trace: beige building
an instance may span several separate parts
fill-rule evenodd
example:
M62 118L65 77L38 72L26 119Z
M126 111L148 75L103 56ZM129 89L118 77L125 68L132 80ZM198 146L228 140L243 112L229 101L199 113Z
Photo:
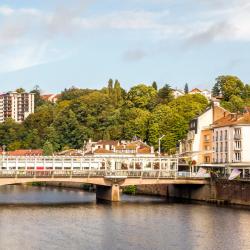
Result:
M210 107L201 114L195 118L190 122L189 129L188 133L185 139L180 142L179 151L180 157L184 158L184 159L192 161L197 165L204 163L212 163L213 141L213 133L211 125L217 120L229 114L229 112L220 106L218 102L213 102L212 106Z
M34 94L32 93L25 93L9 92L0 95L0 122L4 122L7 118L11 118L17 122L22 122L32 113L34 113Z

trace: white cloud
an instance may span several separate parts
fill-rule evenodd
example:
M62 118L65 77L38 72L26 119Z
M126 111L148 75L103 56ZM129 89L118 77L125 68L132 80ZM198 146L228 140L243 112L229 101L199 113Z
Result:
M166 8L166 1L157 0L158 7L162 3L163 8L152 11L144 9L116 10L113 8L109 12L94 14L90 11L86 12L86 7L92 1L82 0L69 5L61 6L53 10L48 11L32 8L12 8L8 6L0 6L0 66L2 66L2 71L21 69L42 63L46 63L52 60L61 58L61 54L53 54L50 49L56 47L56 42L59 36L63 43L64 42L74 38L74 34L81 34L90 30L98 32L114 30L124 32L128 30L132 31L136 35L141 34L141 39L147 39L159 41L165 39L182 41L192 45L223 41L250 41L250 3L246 0L232 0L230 5L226 0L210 0L203 1L197 4L203 4L203 8L197 8L196 11L186 13L179 2L178 11ZM124 53L123 59L131 61L140 59L151 54L147 51L139 49L130 49ZM195 4L194 0L188 0L189 3ZM61 51L62 56L69 52ZM208 8L204 11L204 6L211 6ZM217 6L225 6L219 10ZM146 31L149 36L144 36ZM17 56L12 57L16 52ZM152 5L154 1L150 0ZM11 55L12 58L6 57Z

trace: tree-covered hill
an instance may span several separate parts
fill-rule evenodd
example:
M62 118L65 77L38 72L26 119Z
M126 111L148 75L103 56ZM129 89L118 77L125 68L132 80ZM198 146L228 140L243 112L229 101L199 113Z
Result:
M120 140L125 139L129 140L135 137L139 138L154 146L157 150L158 139L162 134L166 135L162 141L162 150L167 152L176 147L179 140L185 137L190 120L205 110L209 104L206 98L199 94L186 94L178 98L174 99L171 87L167 84L162 88L158 89L156 81L150 86L143 84L136 85L126 92L121 86L118 80L114 81L110 79L105 87L101 90L81 89L73 87L63 90L56 104L46 102L41 99L39 88L35 88L36 100L36 104L35 113L30 115L23 124L18 124L11 120L6 121L0 125L0 145L7 145L7 150L12 150L22 148L44 148L47 153L51 153L57 151L69 148L82 148L85 140L92 138L93 140L108 139Z

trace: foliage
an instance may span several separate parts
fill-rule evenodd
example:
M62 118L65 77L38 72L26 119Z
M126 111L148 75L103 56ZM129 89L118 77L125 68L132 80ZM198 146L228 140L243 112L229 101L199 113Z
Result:
M134 185L130 185L123 188L123 193L133 195L137 194L136 193L137 187Z
M136 136L149 144L158 148L158 139L160 135L165 135L161 142L162 151L168 152L184 137L187 130L189 121L197 115L204 111L208 104L207 99L200 95L186 95L173 100L172 90L170 86L166 85L158 91L156 83L151 86L140 84L133 87L127 93L121 86L119 81L110 79L106 87L100 90L84 89L73 87L63 90L57 103L55 104L43 101L40 94L40 89L37 85L32 91L36 97L36 104L35 113L28 116L26 120L22 123L15 123L11 118L0 124L0 144L7 146L6 150L13 150L22 148L31 149L42 148L45 155L50 155L57 151L73 148L79 149L83 147L84 141L90 138L94 140L107 139L117 140L126 139L130 140ZM231 100L238 107L238 102L235 98ZM244 95L248 95L247 90Z
M189 93L189 89L188 84L187 82L184 87L184 93L187 94Z

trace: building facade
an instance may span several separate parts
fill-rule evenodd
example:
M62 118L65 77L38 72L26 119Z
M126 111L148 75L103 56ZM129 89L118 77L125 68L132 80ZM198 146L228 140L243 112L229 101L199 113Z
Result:
M213 102L212 106L207 109L203 113L192 120L189 125L189 130L185 139L181 141L179 147L179 151L180 157L182 157L191 160L189 161L194 161L197 165L201 163L211 163L213 159L213 154L212 156L213 148L213 131L211 125L217 120L229 114L229 112L220 106L218 102Z
M230 114L214 122L212 126L213 130L213 163L218 164L232 165L232 166L240 164L250 165L250 141L249 143L250 135L250 113L247 112L243 114Z
M9 92L0 95L0 122L4 122L6 119L10 118L16 121L17 122L22 122L32 113L34 113L34 93L25 93Z

